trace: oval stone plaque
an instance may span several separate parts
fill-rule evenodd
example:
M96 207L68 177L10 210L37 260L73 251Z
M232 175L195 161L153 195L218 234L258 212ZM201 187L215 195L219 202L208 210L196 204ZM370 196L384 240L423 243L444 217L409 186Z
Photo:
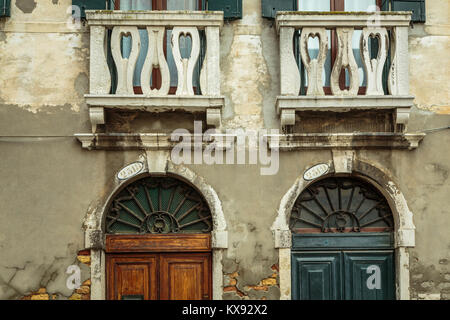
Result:
M315 179L328 173L329 169L329 165L324 163L320 164L318 164L306 170L304 174L304 180L310 181Z
M141 162L135 162L126 166L122 169L121 169L117 175L118 179L121 180L125 180L130 178L140 173L144 167L144 164Z

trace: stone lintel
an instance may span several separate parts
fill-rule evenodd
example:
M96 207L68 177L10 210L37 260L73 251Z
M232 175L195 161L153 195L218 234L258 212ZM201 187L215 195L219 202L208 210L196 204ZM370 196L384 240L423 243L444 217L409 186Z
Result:
M161 11L139 10L127 11L113 10L86 10L86 14L87 20L90 26L103 26L107 27L122 26L152 27L156 26L173 27L177 26L205 28L206 27L222 27L223 23L223 12L215 11Z

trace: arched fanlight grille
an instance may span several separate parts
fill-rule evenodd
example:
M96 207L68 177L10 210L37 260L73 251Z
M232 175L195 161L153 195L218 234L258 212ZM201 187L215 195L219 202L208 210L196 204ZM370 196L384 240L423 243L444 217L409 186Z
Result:
M149 177L137 181L125 187L113 200L110 206L106 219L106 232L110 234L143 234L147 233L156 234L179 233L206 233L211 231L212 227L212 218L208 206L201 195L194 188L183 182L172 178L164 177Z
M317 182L306 188L300 195L295 203L291 214L290 223L290 227L293 232L386 232L393 231L394 227L392 212L386 200L379 191L369 184L360 179L341 177L330 177Z

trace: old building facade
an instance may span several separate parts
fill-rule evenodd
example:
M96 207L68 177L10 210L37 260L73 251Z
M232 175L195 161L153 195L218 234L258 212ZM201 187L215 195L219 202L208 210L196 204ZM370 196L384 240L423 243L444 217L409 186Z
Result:
M85 12L72 7L72 0L2 0L3 16L0 21L0 176L3 183L0 194L0 299L9 299L355 299L450 299L450 212L448 208L450 139L449 1L441 0L403 2L370 0L282 1L243 0L234 2L218 1L108 1ZM404 6L413 5L414 13L402 10Z

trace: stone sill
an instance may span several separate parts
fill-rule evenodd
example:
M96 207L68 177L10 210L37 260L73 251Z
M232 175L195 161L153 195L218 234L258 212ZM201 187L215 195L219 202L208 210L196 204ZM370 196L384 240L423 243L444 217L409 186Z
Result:
M119 110L128 110L154 112L183 111L192 113L197 112L202 112L206 113L206 124L217 127L221 127L221 111L224 105L224 96L213 97L209 96L178 96L174 95L166 96L123 95L96 95L88 94L84 96L89 107L89 111L92 128L92 133L96 132L97 125L105 123L104 108L109 108Z
M365 96L361 95L362 96L282 96L278 96L276 104L278 113L283 109L294 109L298 111L325 111L346 112L353 109L363 110L376 109L395 109L399 107L412 107L414 103L414 96L392 96L388 95L384 96Z
M114 94L106 95L99 95L87 94L85 97L87 105L95 107L101 107L132 110L142 110L154 112L159 112L179 110L190 112L196 112L201 111L205 112L209 108L222 108L224 105L224 97L222 96L213 97L209 96L178 96L176 95L160 96L128 95L118 95Z
M281 115L281 121L282 125L295 125L295 111L321 111L344 112L348 112L352 110L388 110L392 109L397 111L397 124L407 124L409 117L410 109L414 103L414 96L393 96L389 95L383 96L364 96L278 96L276 102L277 113Z
M163 133L87 133L88 134L80 133L73 135L82 143L82 148L90 150L144 150L170 150L176 146L181 146L181 141L188 143L188 147L197 145L197 141L201 141L203 151L208 146L214 143L214 136L211 136L207 142L202 134L197 136L194 134L183 137L183 139L179 141L172 141L171 134ZM234 144L234 138L232 142L227 140L224 134L217 143L217 148L224 150L231 148Z
M376 12L378 13L370 12L313 12L291 11L279 11L276 16L276 25L278 32L280 27L292 27L296 28L311 27L322 27L326 28L347 27L363 28L367 27L369 22L373 25L375 21L374 17L377 16L376 23L376 27L409 27L412 12Z
M221 27L223 24L223 12L201 11L130 11L122 11L116 10L112 11L108 10L86 10L86 15L89 26L102 26L111 27L120 25L121 26L127 26L150 27L158 26L173 27L177 26L194 27L202 28L207 27Z
M298 133L294 134L270 135L266 135L269 144L269 148L273 149L277 147L277 139L278 141L278 147L280 151L291 151L309 149L331 149L336 148L359 149L405 149L412 150L418 148L420 141L425 137L425 133L412 133L408 134L396 133L383 133L348 133L330 134L324 133L302 134Z

